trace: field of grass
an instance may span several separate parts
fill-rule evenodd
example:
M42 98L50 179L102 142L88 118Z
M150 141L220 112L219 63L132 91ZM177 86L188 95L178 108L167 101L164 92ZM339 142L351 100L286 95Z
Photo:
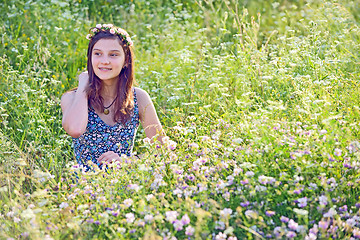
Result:
M360 239L360 2L347 0L214 1L194 0L136 0L130 1L112 0L39 0L35 1L7 0L0 6L0 126L0 239L277 239ZM134 41L137 85L150 93L167 135L178 145L147 144L143 130L139 129L134 150L142 159L124 158L106 171L94 167L94 171L86 173L75 163L70 138L61 127L60 97L66 90L77 86L77 75L86 68L87 32L98 23L112 23L127 30Z

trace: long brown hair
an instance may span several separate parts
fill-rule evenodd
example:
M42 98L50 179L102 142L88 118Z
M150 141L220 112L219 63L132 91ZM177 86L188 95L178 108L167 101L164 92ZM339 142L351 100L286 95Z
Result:
M100 94L102 87L102 83L100 79L95 75L92 64L92 58L91 58L94 45L101 39L118 39L124 51L125 55L125 60L123 68L119 75L119 80L117 84L117 94L116 99L114 103L115 108L114 119L115 122L120 122L125 125L130 118L134 108L133 95L132 87L135 82L134 73L134 55L131 47L127 45L119 35L112 34L108 31L100 31L93 36L90 41L88 46L87 57L87 68L89 76L89 85L86 91L88 95L89 105L95 109L99 111L104 111L103 98Z

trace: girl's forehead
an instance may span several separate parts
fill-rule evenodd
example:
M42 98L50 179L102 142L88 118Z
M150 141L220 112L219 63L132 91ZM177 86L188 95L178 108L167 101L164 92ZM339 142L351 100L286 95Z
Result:
M118 50L123 51L123 48L120 43L120 40L116 39L101 39L97 41L94 46L93 49L104 50Z

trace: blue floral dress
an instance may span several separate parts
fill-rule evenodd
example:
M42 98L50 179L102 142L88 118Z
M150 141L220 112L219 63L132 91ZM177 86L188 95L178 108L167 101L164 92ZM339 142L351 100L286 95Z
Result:
M130 156L132 152L136 132L139 125L139 113L135 89L134 92L134 110L131 118L124 126L120 121L113 126L106 124L98 115L92 107L89 107L88 114L88 123L85 132L78 138L73 138L74 151L77 162L88 170L91 168L86 164L89 160L96 164L97 164L97 160L104 152L112 151L120 155L124 154Z

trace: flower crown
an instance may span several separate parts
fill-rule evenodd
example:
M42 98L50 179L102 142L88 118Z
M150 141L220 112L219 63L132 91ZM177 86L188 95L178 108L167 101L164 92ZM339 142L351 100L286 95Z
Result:
M121 28L117 28L111 24L97 24L96 27L91 28L90 31L90 33L85 37L89 40L94 37L97 33L102 32L109 32L114 35L115 34L121 37L124 42L129 46L133 46L133 43L131 39L129 34L123 29Z

